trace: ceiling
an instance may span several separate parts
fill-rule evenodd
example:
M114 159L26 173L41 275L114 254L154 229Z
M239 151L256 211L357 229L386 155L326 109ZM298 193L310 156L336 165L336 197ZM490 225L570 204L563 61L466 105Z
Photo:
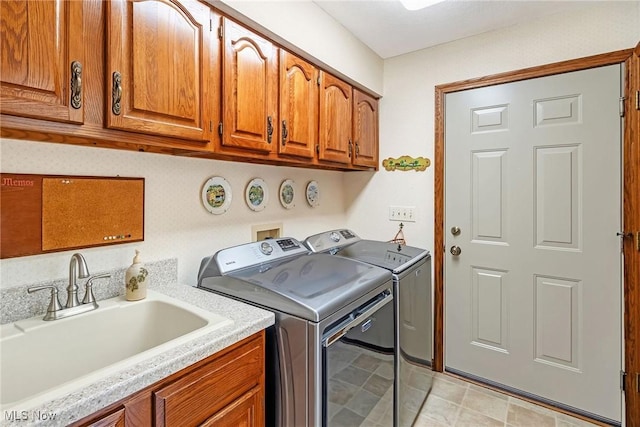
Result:
M384 59L505 27L514 25L559 12L573 11L595 5L595 1L556 0L544 1L508 0L448 0L417 11L409 11L397 0L312 0L321 8L380 56Z

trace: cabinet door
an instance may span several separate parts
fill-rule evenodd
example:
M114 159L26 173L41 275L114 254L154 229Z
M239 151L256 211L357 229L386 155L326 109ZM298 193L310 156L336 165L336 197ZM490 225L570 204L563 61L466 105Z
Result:
M321 160L347 164L351 164L352 138L352 89L350 85L339 79L325 72L321 72L320 99L319 159Z
M123 408L117 411L92 422L85 427L125 427L126 424L125 419L125 409Z
M211 63L214 34L211 30L209 7L194 0L183 0L179 3L171 0L115 0L107 2L107 73L106 77L107 93L107 127L200 141L208 140L212 119L210 109L217 92L211 82L215 81Z
M264 335L260 335L237 348L153 393L155 426L197 425L210 419L230 405L239 400L250 390L257 390L262 400L264 395Z
M259 388L255 388L247 393L203 423L201 427L256 427L264 425L264 413L262 393Z
M64 122L83 123L82 68L84 62L83 29L83 2L58 0L46 1L26 1L0 0L0 24L2 36L0 42L1 69L0 78L0 101L2 113Z
M280 54L280 135L279 154L308 158L313 158L316 145L318 141L318 70L314 66L292 54L281 49Z
M233 147L264 153L270 153L278 142L277 121L277 88L278 84L277 49L272 43L229 19L223 19L224 46L223 65L223 104L224 112L222 146Z
M378 168L378 149L379 145L378 132L378 100L354 88L353 119L353 128L354 148L353 165Z

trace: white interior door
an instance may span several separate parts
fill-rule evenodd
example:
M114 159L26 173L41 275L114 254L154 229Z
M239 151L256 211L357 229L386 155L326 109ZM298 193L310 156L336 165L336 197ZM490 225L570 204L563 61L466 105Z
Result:
M621 394L618 375L621 368L621 249L617 233L621 228L621 120L618 112L621 89L621 65L616 65L447 94L445 124L446 159L445 174L446 243L445 272L445 369L475 376L615 421L621 420ZM458 256L451 254L451 247L461 248ZM460 227L456 236L450 228Z

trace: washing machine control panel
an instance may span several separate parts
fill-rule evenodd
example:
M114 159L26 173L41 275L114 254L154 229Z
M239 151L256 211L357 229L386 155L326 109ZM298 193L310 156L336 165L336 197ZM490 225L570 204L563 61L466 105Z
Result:
M296 255L304 255L310 251L294 238L278 238L245 244L224 249L216 253L214 257L219 269L222 274L266 262L270 262Z

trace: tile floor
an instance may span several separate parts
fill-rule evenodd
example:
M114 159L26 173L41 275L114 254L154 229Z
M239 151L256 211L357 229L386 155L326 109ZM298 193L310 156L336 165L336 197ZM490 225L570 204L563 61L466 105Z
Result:
M402 372L405 386L404 400L401 404L413 411L414 427L586 427L594 424L473 384L451 376L424 370L420 368L409 367ZM329 414L331 427L387 427L392 425L391 399L393 394L392 383L393 376L391 359L386 355L378 354L339 342L334 344L340 351L334 353L330 367ZM431 392L420 409L419 404L424 401L424 388L428 388L432 384ZM402 424L410 425L401 419Z
M413 426L418 427L566 427L581 427L594 426L594 424L500 393L439 373L435 373L433 381L433 388Z

